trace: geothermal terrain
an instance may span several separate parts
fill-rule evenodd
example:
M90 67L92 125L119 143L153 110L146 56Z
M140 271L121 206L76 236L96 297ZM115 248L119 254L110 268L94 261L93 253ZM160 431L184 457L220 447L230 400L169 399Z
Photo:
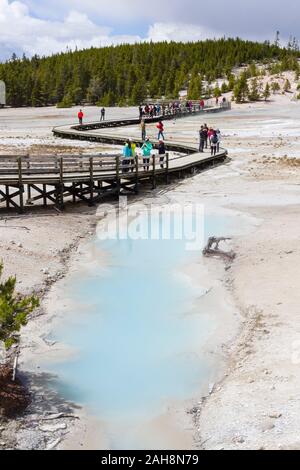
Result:
M226 293L224 300L224 311L230 306L235 312L234 327L228 330L233 321L224 317L217 348L223 366L205 399L200 391L193 403L194 411L192 418L180 417L180 424L191 418L193 428L179 436L184 447L211 449L299 449L298 417L300 410L299 339L300 330L299 295L300 261L299 237L300 157L300 104L291 100L293 93L273 96L269 102L235 105L230 112L205 116L207 124L220 129L222 134L222 146L228 150L231 161L224 165L174 183L169 187L160 187L155 191L145 190L147 200L188 203L197 201L220 212L249 220L249 229L232 238L231 247L237 255L235 261L228 266L220 260L210 259L205 261L211 273L207 286ZM55 320L55 312L48 307L56 288L70 268L74 271L83 252L82 244L94 235L97 222L95 209L80 205L68 206L63 214L52 209L29 207L24 216L2 212L0 223L1 236L0 256L5 266L5 275L17 275L19 292L38 292L44 300L40 309L22 333L20 367L32 363L33 402L26 415L13 421L0 423L0 445L4 448L93 448L98 445L93 440L94 422L86 417L85 411L75 407L54 393L45 396L46 379L38 364L38 354L49 354L55 345L45 341L44 326ZM0 154L42 153L113 152L116 148L81 142L60 141L52 137L51 127L74 122L77 110L46 109L0 109ZM199 127L202 123L198 116L165 123L166 138L197 144ZM64 413L63 426L58 419L52 428L42 420L46 413ZM107 118L135 115L136 109L108 109ZM86 108L86 120L97 120L99 108ZM127 128L128 137L139 135L139 128ZM156 134L155 126L149 126L149 134L153 139ZM102 436L103 448L109 445Z

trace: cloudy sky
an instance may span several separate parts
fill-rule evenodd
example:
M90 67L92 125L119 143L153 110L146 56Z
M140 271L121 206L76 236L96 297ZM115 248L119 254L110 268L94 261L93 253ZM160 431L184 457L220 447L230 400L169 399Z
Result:
M297 36L300 13L300 0L289 0L288 5L278 0L214 0L210 3L206 0L17 0L0 0L0 60L6 59L15 51L19 56L24 52L29 56L34 54L45 55L75 47L82 48L127 42L133 43L144 40L180 40L184 41L218 37L226 35L231 37L239 36L245 38L263 40L274 40L276 30L280 30L283 42L291 35Z

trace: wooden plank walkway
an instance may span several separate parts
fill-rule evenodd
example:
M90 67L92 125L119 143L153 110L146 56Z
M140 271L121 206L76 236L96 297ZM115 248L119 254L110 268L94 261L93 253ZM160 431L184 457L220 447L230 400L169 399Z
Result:
M214 157L207 153L199 153L197 148L178 142L165 141L167 152L162 163L160 160L161 156L153 153L145 166L142 157L127 159L120 155L97 155L37 156L39 157L25 155L20 157L6 156L0 157L0 205L4 204L6 209L11 208L23 213L26 204L41 202L45 207L48 203L55 204L58 208L63 209L67 197L73 201L83 201L91 205L101 202L105 197L113 195L118 197L122 192L137 193L141 185L150 182L153 189L161 181L168 184L172 175L180 176L187 172L192 174L198 169L203 169L224 162L227 158L227 150L221 149ZM139 119L134 118L92 123L81 126L65 126L54 128L53 132L57 137L93 141L118 145L123 145L127 137L105 134L105 128L121 127L140 123ZM142 146L143 140L139 139L134 139L138 146ZM155 122L162 117L151 119L146 122ZM181 154L170 156L169 152L178 152ZM25 194L28 196L25 202Z

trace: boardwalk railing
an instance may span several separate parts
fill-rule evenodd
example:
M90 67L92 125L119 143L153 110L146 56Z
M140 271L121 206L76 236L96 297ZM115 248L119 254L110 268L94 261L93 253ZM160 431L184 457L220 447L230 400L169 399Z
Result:
M227 101L216 106L207 107L203 108L199 105L193 105L191 109L185 107L177 109L177 108L168 110L163 114L150 116L148 115L142 117L146 124L158 122L161 120L171 120L175 118L177 119L200 114L215 113L231 110L231 103ZM84 131L108 128L123 127L133 125L139 125L142 118L134 117L120 119L92 122L79 125L64 126L71 130ZM63 127L55 127L53 130L54 135L57 135L57 132Z
M202 168L222 162L227 158L226 150L221 149L218 155L198 154L194 148L194 153L170 156L168 151L165 155L158 155L153 153L148 157L137 156L133 158L126 158L120 155L101 156L97 155L91 156L73 155L65 157L52 156L30 157L26 156L14 157L4 156L0 167L0 204L4 203L7 209L11 207L23 212L25 206L39 201L45 206L50 203L63 210L66 199L71 197L73 202L80 200L92 205L102 201L104 197L114 194L118 197L121 192L137 193L141 184L148 181L154 189L158 181L169 182L171 174L180 175L187 171L193 173L196 168Z
M153 151L150 157L137 157L128 159L118 154L76 155L59 155L51 156L47 155L31 156L26 155L15 157L7 155L0 156L0 205L23 212L25 205L40 201L45 206L50 203L63 210L67 197L74 202L78 200L83 201L91 205L102 201L104 197L113 195L118 197L121 192L137 193L141 185L149 182L154 189L158 181L169 182L171 175L180 176L185 172L194 173L196 169L200 169L224 162L227 158L227 151L222 149L215 155L199 153L194 146L172 141L166 143L166 154L163 159ZM101 129L109 127L119 127L139 123L139 119L134 119L124 119L87 124L83 126L65 126L53 129L54 134L60 137L122 145L125 137L105 134ZM157 117L147 120L154 123L161 118ZM140 139L134 139L138 146L144 142ZM98 133L92 132L96 129L100 129Z

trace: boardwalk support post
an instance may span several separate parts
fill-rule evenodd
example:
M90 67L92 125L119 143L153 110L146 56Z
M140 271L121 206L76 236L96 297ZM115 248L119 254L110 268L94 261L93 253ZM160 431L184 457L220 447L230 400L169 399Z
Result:
M63 160L62 156L59 160L59 180L60 180L59 184L57 188L56 201L57 199L57 207L62 210L64 209L64 175L63 177L64 169L63 164Z
M135 193L138 194L139 188L139 159L138 155L136 155L135 160L136 177L135 189Z
M32 203L31 200L31 186L29 183L27 186L27 200L26 202L28 205ZM26 156L27 160L27 164L26 165L28 174L29 176L30 170L30 159L29 155Z
M24 207L24 199L23 197L24 189L22 175L22 157L19 157L18 160L18 170L19 188L19 199L20 213L23 213Z
M9 202L10 198L9 200L10 192L10 188L7 184L5 187L6 204L6 208L9 208L10 206Z
M166 156L166 184L169 184L169 154L167 151Z
M89 206L93 206L94 204L94 176L93 161L93 157L91 157L89 161L90 163L90 199Z
M155 190L156 188L156 159L155 155L152 156L153 166L153 170L152 185L152 189Z
M117 194L119 197L120 193L120 156L117 156L116 159L116 186Z

